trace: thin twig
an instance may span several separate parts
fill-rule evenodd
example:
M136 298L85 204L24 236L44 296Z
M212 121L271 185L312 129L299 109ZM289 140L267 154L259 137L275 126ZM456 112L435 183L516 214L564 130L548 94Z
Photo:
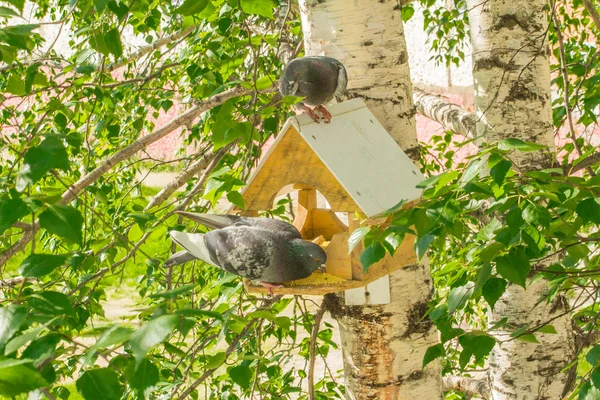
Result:
M584 6L590 15L599 32L600 32L600 16L595 7L593 3L589 0L582 0L582 2Z
M308 383L308 396L309 400L315 400L314 381L314 372L316 356L316 343L320 325L321 321L326 310L325 300L323 300L318 310L314 316L314 323L311 334L309 349L309 364L307 377Z
M562 34L554 5L551 0L550 1L551 11L551 17L553 22L559 45L560 61L560 68L563 80L563 94L564 102L570 134L579 157L583 155L582 149L577 141L576 131L574 126L571 107L569 101L569 79L566 67L566 59ZM595 176L594 170L590 167L586 167L591 176Z

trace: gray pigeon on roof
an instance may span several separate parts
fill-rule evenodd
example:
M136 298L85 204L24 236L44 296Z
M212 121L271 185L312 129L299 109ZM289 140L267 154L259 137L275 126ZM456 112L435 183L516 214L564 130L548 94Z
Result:
M316 270L322 268L326 261L326 254L320 246L302 239L296 228L286 222L265 218L240 217L220 215L185 213L184 215L215 229L205 234L197 233L193 234L175 231L170 232L171 238L186 250L189 256L181 251L173 256L188 260L194 257L232 273L257 281L271 291L281 283L310 276ZM230 225L224 225L229 221Z
M331 115L324 105L330 101L336 96L341 94L345 91L347 84L347 74L344 65L339 61L330 57L316 56L314 57L305 57L294 59L287 64L279 83L280 92L285 96L297 96L304 97L303 102L296 104L296 108L306 112L315 122L319 122L319 117L313 110L320 111L327 124L331 121ZM310 108L306 106L314 106L314 110Z

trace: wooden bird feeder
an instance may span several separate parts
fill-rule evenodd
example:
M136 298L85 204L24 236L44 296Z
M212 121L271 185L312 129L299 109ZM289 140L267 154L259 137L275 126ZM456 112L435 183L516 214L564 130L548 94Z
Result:
M363 250L362 244L357 245L352 252L348 251L348 237L359 225L356 215L376 219L378 215L397 205L402 200L412 202L420 198L422 191L415 186L425 178L408 157L389 135L360 98L349 101L327 107L333 116L330 124L316 123L306 114L291 117L257 167L242 193L247 210L233 208L229 211L255 217L261 211L271 209L276 197L298 190L298 208L294 222L304 239L313 240L322 236L328 243L325 249L327 255L326 274L315 273L304 280L292 282L274 290L274 294L304 294L319 295L346 290L346 304L389 304L389 272L418 262L413 248L414 238L408 236L393 257L387 256L381 261L373 265L363 274L359 258ZM317 207L317 190L325 197L330 207L326 209ZM266 293L266 288L245 281L249 292ZM339 219L335 212L347 214L348 226Z

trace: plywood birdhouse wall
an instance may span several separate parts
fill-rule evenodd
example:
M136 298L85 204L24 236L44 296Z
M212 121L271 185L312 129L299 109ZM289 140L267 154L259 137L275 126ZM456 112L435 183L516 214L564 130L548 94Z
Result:
M267 153L260 162L242 193L247 210L233 208L230 212L242 212L246 215L256 215L259 211L270 210L277 196L298 190L298 208L294 223L306 240L313 240L322 236L328 244L325 248L328 257L326 267L328 275L338 277L330 282L322 279L295 281L273 292L285 294L322 294L365 286L394 270L417 262L410 237L405 240L393 257L388 257L373 266L364 274L359 259L363 249L360 244L350 253L348 249L348 237L359 225L359 218L374 218L404 200L410 202L420 198L421 190L416 188L416 184L423 180L423 176L409 158L398 146L372 114L361 99L354 99L349 101L331 106L329 110L333 116L330 124L316 123L306 115L295 116L289 119ZM317 207L317 190L325 197L331 208L325 209ZM336 213L347 213L348 226L337 217ZM264 292L264 288L250 285L249 291Z

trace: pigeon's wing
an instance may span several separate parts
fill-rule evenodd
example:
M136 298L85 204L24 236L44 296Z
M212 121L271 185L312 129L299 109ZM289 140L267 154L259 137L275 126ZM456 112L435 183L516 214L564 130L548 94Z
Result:
M205 226L211 229L221 229L230 226L252 226L269 230L290 236L291 239L297 238L300 239L302 238L299 231L291 224L283 221L270 218L248 217L232 215L205 214L201 213L181 212L177 213L181 215Z
M182 216L199 223L211 229L220 229L240 222L243 217L238 216L234 215L223 215L215 214L197 213L178 211L177 213Z
M176 231L170 231L170 235L173 241L174 241L196 258L206 262L207 263L221 267L222 265L218 263L218 260L213 252L207 247L205 239L205 234L193 233L188 233Z
M347 72L344 66L340 61L334 60L336 65L337 66L339 70L338 75L337 86L335 91L334 96L338 96L343 94L345 92L347 85Z
M347 72L344 66L340 61L332 57L320 56L315 57L315 59L320 61L322 68L326 65L334 69L337 73L336 86L333 96L341 95L346 90L347 84Z
M206 234L206 246L213 251L222 267L228 271L253 280L272 282L283 282L285 278L285 271L281 269L284 265L285 255L287 248L277 234L269 230L246 226L238 226L212 231Z
M285 236L289 239L302 239L301 235L297 228L293 225L287 222L270 218L242 217L242 220L248 221L250 226L254 226L260 228L269 230Z
M197 260L197 257L196 257L187 251L183 250L174 254L166 260L164 264L162 265L166 268L169 268L173 266L185 263L190 261Z

